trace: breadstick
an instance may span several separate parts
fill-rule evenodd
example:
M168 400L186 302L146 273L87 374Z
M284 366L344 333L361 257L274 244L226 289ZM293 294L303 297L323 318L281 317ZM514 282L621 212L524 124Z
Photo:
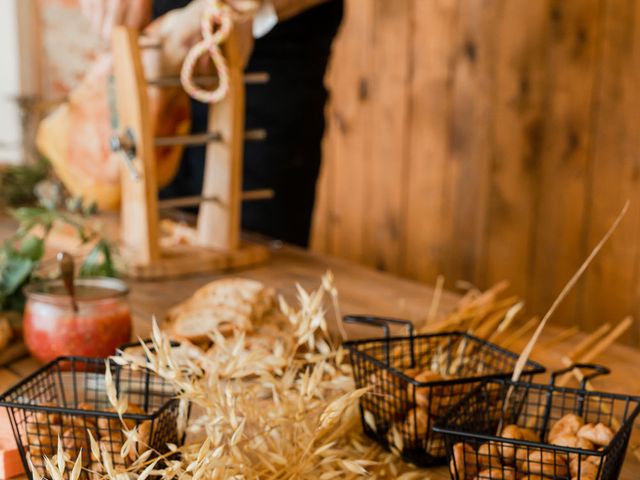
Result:
M568 366L576 362L583 363L587 363L592 361L607 349L633 324L633 317L626 317L607 335L601 340L593 346L582 356L579 359L575 357L563 357L562 361ZM558 386L566 386L571 378L572 373L570 372L561 377L556 383Z
M611 327L611 323L606 323L601 326L595 331L589 334L581 341L576 344L576 346L567 352L567 357L574 359L578 358L588 351L595 343L609 331Z
M498 343L504 348L508 348L519 339L525 335L537 325L539 321L539 317L533 317L503 340L499 340Z
M440 275L436 279L436 284L430 304L428 313L426 318L423 324L423 326L430 323L434 321L437 314L439 308L440 300L444 285L444 276Z
M563 330L558 333L552 338L546 341L543 341L538 344L539 348L548 349L556 345L565 341L579 333L580 333L580 329L576 326L574 326Z

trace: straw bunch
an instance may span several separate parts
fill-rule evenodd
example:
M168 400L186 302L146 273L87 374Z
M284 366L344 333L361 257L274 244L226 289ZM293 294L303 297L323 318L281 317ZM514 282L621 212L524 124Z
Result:
M112 454L91 437L91 468L85 468L59 446L57 454L45 460L48 476L53 480L88 478L118 480L155 478L170 479L325 479L367 476L382 478L426 478L424 472L412 470L363 436L356 404L367 389L355 390L349 365L345 361L345 351L332 346L328 339L325 297L337 306L337 295L331 277L326 275L319 290L308 292L298 286L298 306L293 307L281 299L279 325L278 335L272 338L267 349L263 342L257 350L255 340L240 334L230 338L214 333L214 346L206 351L189 344L171 348L169 339L154 320L150 347L141 342L144 354L126 353L110 360L136 369L147 368L173 383L179 393L182 413L178 428L186 428L188 435L184 446L169 445L169 453L151 451L136 428L128 431L123 421L126 439L119 454L124 458L136 447L142 452L130 467L116 467ZM115 410L121 414L127 410L126 398L119 398L110 375L106 374L105 380L108 397ZM185 416L187 401L194 407L188 425Z

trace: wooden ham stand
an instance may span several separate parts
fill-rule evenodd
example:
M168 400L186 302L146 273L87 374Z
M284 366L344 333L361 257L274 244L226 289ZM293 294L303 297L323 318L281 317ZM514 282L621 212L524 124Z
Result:
M231 34L223 47L229 70L229 92L224 100L209 107L208 134L153 138L146 81L141 56L141 48L159 48L152 45L140 45L138 33L121 26L113 34L113 46L116 106L119 122L119 131L112 140L112 149L122 154L127 168L121 168L122 198L120 226L121 248L127 276L138 278L166 278L246 266L266 261L268 257L268 250L265 246L241 241L241 202L245 199L253 200L272 197L272 191L242 192L243 145L245 138L256 140L264 137L262 131L244 132L244 89L245 79L235 37ZM159 241L159 209L163 204L158 199L155 147L173 144L188 145L207 145L202 196L170 200L166 203L176 206L200 205L196 230L197 245L181 245L162 247ZM175 86L177 79L170 78L164 84ZM163 86L163 79L156 79L153 84Z

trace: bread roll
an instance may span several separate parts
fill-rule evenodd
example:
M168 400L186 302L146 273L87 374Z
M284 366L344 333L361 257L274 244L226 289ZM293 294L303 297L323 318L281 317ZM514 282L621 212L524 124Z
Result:
M501 443L499 446L500 453L504 463L508 465L513 465L515 461L516 446L505 443ZM507 439L520 440L524 440L524 436L521 429L516 425L508 425L502 429L500 437Z
M554 423L549 432L548 437L548 441L551 442L558 436L564 434L571 434L575 435L578 431L584 424L584 420L580 416L573 414L567 414Z
M530 453L527 461L522 464L522 470L530 474L536 474L553 478L564 477L568 475L569 471L565 457L561 454L555 454L550 451L542 451L538 450Z
M471 446L465 443L458 443L453 446L452 455L449 467L453 478L463 479L472 478L477 473L476 458L476 453Z
M576 435L580 438L587 440L598 446L605 446L610 443L614 436L614 432L607 426L602 423L595 424L589 423L582 426L578 431Z

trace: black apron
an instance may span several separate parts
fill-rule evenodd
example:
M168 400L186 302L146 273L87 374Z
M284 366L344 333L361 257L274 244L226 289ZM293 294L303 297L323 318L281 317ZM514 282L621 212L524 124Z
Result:
M331 45L342 19L343 0L332 0L279 24L265 36L257 40L247 68L247 72L269 72L270 80L266 85L248 85L246 92L246 129L263 128L268 132L266 141L244 143L243 189L271 188L276 195L270 200L244 202L242 209L242 228L301 246L308 245L315 194L321 159L321 143L325 126L324 109L328 96L324 83L324 77L331 50ZM162 199L200 194L203 180L204 158L205 147L186 148L176 179L159 193ZM207 105L193 101L193 133L206 131L207 119ZM155 0L154 5L154 17L188 4L188 0Z

